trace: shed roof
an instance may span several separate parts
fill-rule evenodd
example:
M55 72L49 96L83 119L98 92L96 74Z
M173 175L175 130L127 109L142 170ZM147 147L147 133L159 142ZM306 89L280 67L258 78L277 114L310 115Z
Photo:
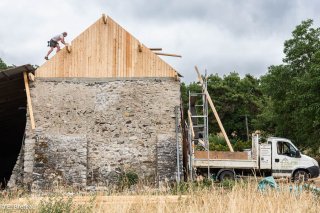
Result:
M16 116L26 116L26 96L23 76L23 72L34 72L35 69L29 64L21 66L12 68L0 71L0 128L7 126L15 122L16 120Z

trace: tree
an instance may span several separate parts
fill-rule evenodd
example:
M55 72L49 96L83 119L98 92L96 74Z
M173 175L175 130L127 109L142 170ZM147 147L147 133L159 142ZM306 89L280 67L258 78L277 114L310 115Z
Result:
M270 102L268 106L260 116L266 120L271 117L274 121L268 125L273 127L277 135L293 139L298 146L303 149L309 149L315 153L318 149L320 140L320 98L319 94L320 90L320 28L316 28L312 27L313 21L309 19L297 26L292 33L292 38L288 39L284 44L284 50L285 56L283 60L284 64L275 66L270 66L267 74L261 78L261 83L262 89Z
M247 140L247 136L245 119L246 115L248 119L248 126L251 131L255 129L252 122L261 111L263 95L259 86L259 80L250 75L247 75L241 79L238 73L234 72L224 76L222 78L217 75L208 75L207 82L208 91L215 105L219 115L224 125L224 127L228 135L234 133L237 135L236 140ZM188 108L188 91L197 92L201 92L201 88L197 83L192 83L189 85L182 84L181 89L185 110ZM214 117L213 113L209 106L209 134L215 135L217 133L221 131Z
M208 79L208 91L215 104L220 117L223 122L225 128L228 135L233 133L237 135L237 138L244 141L247 140L247 135L245 119L247 116L248 120L248 126L251 131L255 129L251 121L260 113L262 105L262 100L263 96L259 86L259 80L248 74L243 78L241 79L238 73L233 72L223 78L224 79L211 75ZM212 113L210 110L209 117L210 117L209 121L210 132L218 132L220 131Z
M5 64L1 58L0 59L0 70L3 70L8 68L6 64Z

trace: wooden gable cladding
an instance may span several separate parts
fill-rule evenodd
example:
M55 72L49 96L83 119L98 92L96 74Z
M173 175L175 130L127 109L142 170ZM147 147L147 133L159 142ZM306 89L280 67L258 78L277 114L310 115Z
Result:
M55 78L81 77L94 78L99 78L103 77L118 78L143 77L177 77L178 73L170 66L148 48L142 44L135 38L109 17L106 18L103 16L71 42L71 53L64 48L43 65L36 70L36 77Z

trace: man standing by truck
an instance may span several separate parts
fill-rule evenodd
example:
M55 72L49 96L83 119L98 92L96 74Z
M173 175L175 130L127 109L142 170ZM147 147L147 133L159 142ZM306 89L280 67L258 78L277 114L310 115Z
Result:
M48 45L50 48L50 49L45 57L46 60L50 59L48 58L50 54L53 50L55 48L57 48L56 52L59 52L60 51L59 40L62 44L67 45L65 42L64 38L67 36L67 32L63 32L62 34L59 34L55 36L49 41L48 40Z

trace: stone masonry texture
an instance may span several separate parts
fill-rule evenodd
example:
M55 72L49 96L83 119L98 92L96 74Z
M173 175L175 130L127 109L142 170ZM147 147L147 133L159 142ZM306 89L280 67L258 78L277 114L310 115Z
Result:
M61 184L79 187L98 186L104 186L116 183L118 174L130 171L138 174L139 179L154 183L165 180L175 180L177 173L177 155L175 106L180 106L180 82L168 78L158 79L114 80L105 81L83 80L63 80L37 79L31 86L31 96L36 125L36 130L31 130L29 122L27 123L26 138L22 152L17 166L16 171L23 172L23 181L14 180L10 182L22 182L36 189L49 188ZM181 155L181 136L179 133L178 138L179 151ZM12 178L21 177L21 174L14 174ZM24 163L21 163L21 158L24 158ZM180 166L182 161L180 156Z

